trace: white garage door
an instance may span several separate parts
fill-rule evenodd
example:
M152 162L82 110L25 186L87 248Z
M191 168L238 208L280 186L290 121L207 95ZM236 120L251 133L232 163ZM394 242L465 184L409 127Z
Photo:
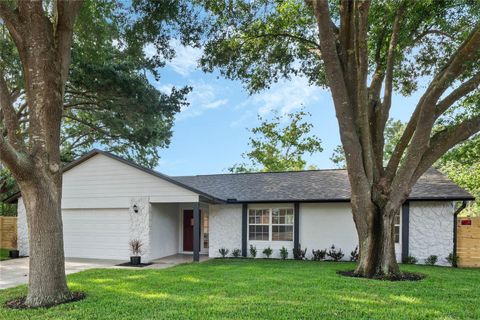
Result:
M87 210L63 210L64 241L65 255L67 257L106 259L119 259L126 260L130 255L128 244L129 244L129 214L127 209L89 209Z

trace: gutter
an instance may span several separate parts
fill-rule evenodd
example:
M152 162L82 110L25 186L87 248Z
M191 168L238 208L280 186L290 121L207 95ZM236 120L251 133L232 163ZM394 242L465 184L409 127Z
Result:
M467 203L468 202L464 200L463 199L462 204L454 213L453 218L454 216L453 231L453 254L455 258L457 255L457 218L459 213L466 208ZM458 267L456 261L453 266L454 267Z

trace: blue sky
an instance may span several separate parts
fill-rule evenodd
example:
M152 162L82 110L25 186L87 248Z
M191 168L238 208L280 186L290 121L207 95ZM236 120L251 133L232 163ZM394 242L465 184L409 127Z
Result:
M250 134L246 129L258 125L257 115L271 116L271 111L275 109L282 113L293 111L303 107L313 115L307 120L314 125L312 132L322 140L323 152L306 157L309 163L321 168L332 168L333 164L329 159L335 147L340 144L339 132L330 91L316 87L310 87L305 79L298 77L275 84L270 89L250 97L240 82L224 79L215 74L205 74L197 68L197 60L201 54L200 49L186 48L175 44L177 55L161 72L161 79L157 82L151 78L151 83L161 90L168 91L173 85L178 86L191 85L193 89L188 98L191 105L177 115L173 131L173 137L169 148L160 150L161 160L156 170L169 175L185 175L221 173L234 164L242 161L241 154L248 150L248 139ZM408 120L418 99L418 93L410 97L394 96L391 117L405 121Z

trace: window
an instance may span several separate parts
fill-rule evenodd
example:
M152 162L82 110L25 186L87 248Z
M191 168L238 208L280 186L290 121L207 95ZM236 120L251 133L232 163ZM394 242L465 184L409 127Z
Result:
M203 218L203 244L205 249L209 248L209 238L208 221L208 215L204 215Z
M292 208L271 208L267 209L249 209L249 240L272 241L293 241L293 236L294 214Z
M401 214L397 213L394 218L394 237L395 243L399 243L400 241L400 215Z
M253 209L249 211L249 240L269 240L269 209Z
M272 209L272 241L293 241L293 226L294 220L293 209Z

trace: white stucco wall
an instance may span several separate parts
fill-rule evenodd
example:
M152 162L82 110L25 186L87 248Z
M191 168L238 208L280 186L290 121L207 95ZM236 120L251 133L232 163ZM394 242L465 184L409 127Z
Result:
M21 256L29 256L29 249L28 230L26 212L23 200L21 197L18 199L17 212L17 246Z
M327 249L333 244L338 249L342 249L345 255L344 260L350 259L350 252L354 250L358 243L358 239L354 222L352 216L350 203L305 203L300 205L299 227L300 231L300 237L299 239L302 249L307 248L307 257L312 258L312 250Z
M409 255L416 257L419 263L423 263L426 258L431 255L438 255L438 264L444 265L448 265L446 258L453 250L453 214L455 210L452 202L411 202L410 204Z
M209 212L209 257L220 257L218 250L223 247L229 249L231 254L233 249L241 249L242 243L242 205L233 204L231 205L211 205Z
M152 204L151 207L152 211L151 212L152 217L151 221L150 236L151 258L155 259L171 255L178 253L179 241L179 208L177 204Z
M130 201L129 213L130 215L130 240L138 239L143 243L141 256L143 260L148 261L152 258L151 252L150 233L150 228L152 223L151 206L147 197L140 197L136 198L132 198ZM138 212L135 212L133 208L135 204L138 208Z

